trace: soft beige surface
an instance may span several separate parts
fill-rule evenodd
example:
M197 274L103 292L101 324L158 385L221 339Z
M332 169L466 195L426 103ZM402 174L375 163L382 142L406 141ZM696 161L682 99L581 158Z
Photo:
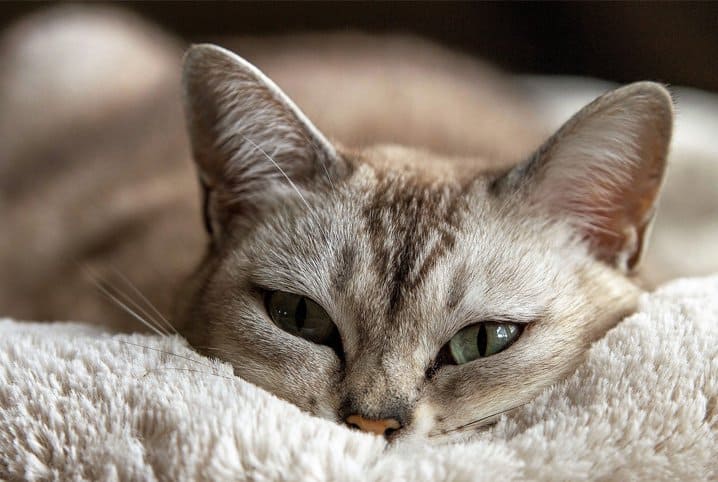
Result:
M552 388L470 442L434 447L418 444L400 444L387 448L381 439L353 432L327 421L317 419L232 376L230 366L195 356L180 339L149 336L110 336L88 326L66 323L47 325L0 321L0 479L186 480L464 480L661 479L702 480L718 478L718 276L675 282L642 299L640 312L628 318L591 349L586 362L566 382Z

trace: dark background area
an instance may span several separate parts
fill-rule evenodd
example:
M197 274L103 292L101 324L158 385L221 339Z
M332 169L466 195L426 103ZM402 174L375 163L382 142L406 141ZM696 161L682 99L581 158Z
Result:
M718 2L602 3L457 3L355 2L351 3L305 2L298 3L218 2L125 2L124 6L139 13L189 41L202 41L225 35L244 34L260 35L309 31L358 30L372 32L400 32L417 34L491 61L511 71L527 73L586 75L622 82L644 79L656 80L676 85L687 85L718 91ZM48 6L46 2L29 3L0 3L0 28L23 15Z

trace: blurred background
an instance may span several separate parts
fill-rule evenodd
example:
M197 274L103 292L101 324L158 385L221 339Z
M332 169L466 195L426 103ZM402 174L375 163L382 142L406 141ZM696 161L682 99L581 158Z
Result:
M718 82L718 2L639 2L623 3L603 2L533 3L499 2L483 3L423 2L297 2L123 2L123 6L155 22L188 41L205 41L225 35L253 35L319 31L356 30L371 32L396 32L417 34L470 54L479 56L513 72L591 76L622 83L640 79L651 79L675 85L684 85L717 91ZM57 2L2 2L0 6L0 28L21 16Z
M164 312L168 312L173 288L204 245L195 174L187 144L178 83L182 48L192 42L214 42L239 51L281 85L326 134L348 144L397 142L458 155L491 152L513 162L526 156L577 110L608 89L639 79L668 83L677 106L668 176L642 276L653 286L678 276L697 276L718 272L718 94L718 2L549 3L357 2L121 2L118 8L96 8L98 4L52 9L62 2L0 2L0 214L5 230L0 238L0 314L25 319L110 320L121 328L127 317L96 294L81 268L88 266L103 279L114 277L114 265ZM399 36L321 35L351 32L407 34L437 42L451 50ZM347 111L365 138L353 138L351 132L337 132ZM484 60L516 75L501 75L450 50ZM331 102L321 86L345 86ZM363 102L365 91L386 102ZM122 11L127 10L148 21L147 25ZM330 77L334 60L343 67ZM332 103L345 100L345 111ZM151 266L145 260L164 260Z

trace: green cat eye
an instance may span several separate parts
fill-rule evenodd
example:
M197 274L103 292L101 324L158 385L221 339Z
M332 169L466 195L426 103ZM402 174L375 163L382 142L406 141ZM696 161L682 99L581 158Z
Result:
M318 344L327 344L336 332L336 327L327 313L319 304L306 297L282 291L274 291L267 294L266 301L266 308L273 322L280 328L293 335L304 338Z
M448 344L450 353L455 363L459 365L484 357L490 356L502 351L510 346L520 333L520 325L512 323L494 322L483 322L466 327L457 333Z

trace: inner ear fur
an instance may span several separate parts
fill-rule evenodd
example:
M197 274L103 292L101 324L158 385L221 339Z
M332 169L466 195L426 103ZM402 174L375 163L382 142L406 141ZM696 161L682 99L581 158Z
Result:
M598 259L626 272L636 269L641 257L664 177L673 121L673 104L669 93L662 85L651 82L638 82L609 92L586 106L561 127L529 160L517 166L496 182L495 187L505 195L515 195L518 191L532 204L552 216L568 220L588 242L592 252Z
M219 235L231 224L249 224L263 206L276 202L277 197L298 195L296 191L320 188L345 175L347 167L332 145L277 86L258 69L242 58L227 50L213 45L193 45L184 56L183 81L186 119L194 158L204 192L206 225L213 235Z

